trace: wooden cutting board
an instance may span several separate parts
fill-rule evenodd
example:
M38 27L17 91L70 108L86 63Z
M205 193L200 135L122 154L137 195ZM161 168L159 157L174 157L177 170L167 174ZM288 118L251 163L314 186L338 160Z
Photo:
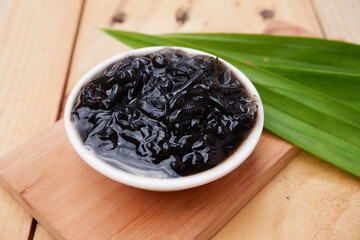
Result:
M262 136L258 145L252 155L238 168L231 173L217 181L203 186L188 190L164 193L141 190L124 185L109 179L100 174L83 162L73 149L68 140L65 131L63 121L59 121L47 130L41 133L22 146L0 159L0 183L7 188L18 201L35 217L40 224L56 238L63 239L206 239L212 236L229 220L281 169L299 152L298 148L265 131Z

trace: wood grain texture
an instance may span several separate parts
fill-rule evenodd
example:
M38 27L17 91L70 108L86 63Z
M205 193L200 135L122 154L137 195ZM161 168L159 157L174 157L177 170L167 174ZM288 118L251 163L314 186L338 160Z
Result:
M299 26L301 34L317 34L321 32L316 20L314 12L309 1L297 0L264 0L212 1L130 1L112 0L102 1L88 0L86 5L87 18L82 21L80 37L78 41L67 92L71 89L72 85L92 66L104 59L128 48L100 33L94 26L112 26L117 28L154 33L158 32L215 31L260 32L264 31L271 34L286 34L299 35ZM57 3L67 5L69 9L63 23L59 22L59 16L52 10L48 11L47 5L53 6L55 2L35 1L30 2L18 1L0 0L0 41L8 37L3 36L8 34L12 35L10 47L16 52L30 44L32 48L39 47L36 37L29 37L28 31L35 29L37 34L45 26L53 26L60 27L74 16L72 14L77 2L69 4L69 0ZM359 43L357 34L359 10L354 4L359 4L358 0L314 0L314 4L319 13L319 18L328 37L350 41ZM30 224L31 220L23 220L25 212L20 210L18 204L14 201L3 199L11 199L4 191L0 191L0 230L0 239L22 239L27 233L26 227ZM12 117L8 114L6 118L10 125L5 125L0 120L0 156L17 143L21 137L7 141L3 133L4 125L7 132L13 131L20 136L27 137L38 131L37 127L43 128L51 122L43 122L43 115L48 113L39 114L32 120L38 124L32 124L30 131L18 128L21 119L28 119L34 106L30 104L31 108L27 107L13 112ZM29 97L29 87L33 82L26 83L26 88L10 82L20 78L7 80L7 92L15 90L25 94L17 96L4 92L4 77L0 82L0 100L7 103L14 100L28 103L32 99L37 99L35 94ZM297 201L305 204L313 215L320 214L317 210L333 215L332 208L333 204L325 205L321 208L312 209L307 195L309 191L316 198L320 197L323 191L316 191L320 183L316 181L309 181L308 192L297 192ZM244 214L239 222L243 229L252 225L245 220L259 215L258 208L261 198L255 198L254 206ZM276 184L270 184L271 189L267 191L269 195L267 201L271 208L278 209L284 202L276 200L276 191L270 190L276 188ZM302 157L297 165L289 165L290 169L299 168L306 172L306 167L314 167L318 173L324 171L324 165L308 164ZM258 219L263 225L257 225L253 236L258 236L259 229L265 228L277 219L277 214ZM183 25L175 21L175 14L179 9L188 10L190 6L189 18ZM231 222L232 228L226 228L221 233L234 233L232 239L243 235L243 231L236 231L240 226ZM125 22L110 24L112 16L117 12L126 13ZM333 183L337 186L332 188L335 196L348 183L345 179ZM38 54L32 54L21 52L28 59L27 63L35 64L39 62ZM359 222L349 210L340 221L345 225L347 221ZM310 229L308 232L315 232L318 226L327 226L323 223L310 225L301 221L297 221ZM50 239L39 226L40 232L34 235L36 240ZM46 9L47 18L39 21L39 16L33 17L35 11L37 15L41 14L38 9ZM273 16L264 18L260 13L265 10L274 12ZM288 218L282 224L282 229L286 228L295 221ZM352 205L357 204L358 200L351 197L347 204ZM4 105L0 105L0 118L4 118ZM0 45L0 60L4 52L4 45ZM294 204L294 209L281 209L296 212L299 206ZM300 180L308 176L301 175L301 170L296 177ZM53 92L45 97L52 99L57 95ZM23 29L18 40L15 36L19 29ZM211 13L221 15L221 18L214 18ZM337 223L335 229L340 230L342 225ZM56 11L63 12L64 8L60 6ZM293 230L299 233L301 225ZM0 73L7 73L0 67ZM343 237L347 240L346 235L334 235ZM27 13L23 14L25 4ZM248 239L254 239L250 233ZM52 63L52 58L45 58ZM221 235L226 239L229 235ZM305 28L309 33L303 32ZM343 200L338 202L343 205ZM20 104L16 103L13 108ZM37 113L42 111L38 108ZM312 161L311 157L305 156ZM53 39L53 34L49 39Z
M67 70L68 60L74 37L74 31L76 27L79 7L79 1L44 1L40 0L28 1L22 0L16 1L0 0L0 7L0 90L0 156L25 141L34 134L55 122ZM32 218L2 187L0 193L0 239L27 239L30 229Z
M262 136L258 145L251 156L238 168L226 176L216 181L206 185L188 190L168 193L146 191L126 186L109 179L98 173L83 162L75 152L68 141L62 120L52 127L40 134L27 144L10 153L0 160L0 183L10 190L15 198L32 214L51 235L59 239L207 239L212 236L232 217L281 169L298 153L299 149L266 131Z
M324 31L325 36L330 39L340 40L345 41L352 42L360 44L360 0L313 0L316 11L319 19Z
M0 146L0 155L20 144L39 131L51 125L55 121L67 71L68 63L72 48L80 7L80 1L48 1L36 0L31 2L23 0L14 2L2 13L7 15L1 17L4 21L0 21L0 44L1 48L0 63L0 71L2 75L0 79L0 125L0 135L3 140Z
M19 203L15 201L11 195L2 187L0 187L0 238L5 240L10 239L27 239L32 221L32 216L27 213Z
M213 240L227 239L270 240L287 239L356 240L360 239L360 180L356 177L306 152L302 152L280 173L215 236Z

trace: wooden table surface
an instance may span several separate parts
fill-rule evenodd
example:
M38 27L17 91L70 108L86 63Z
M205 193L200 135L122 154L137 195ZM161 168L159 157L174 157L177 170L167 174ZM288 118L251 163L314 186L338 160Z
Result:
M360 0L224 0L220 1L198 0L154 0L150 1L138 0L66 0L58 1L32 0L0 0L0 156L24 142L36 133L52 124L62 116L63 103L75 82L90 68L103 59L130 49L98 31L95 27L111 27L147 33L186 32L227 32L260 33L322 37L360 43ZM345 172L304 151L296 157L242 210L213 238L215 239L360 239L360 179ZM31 239L42 240L53 238L0 186L0 239Z

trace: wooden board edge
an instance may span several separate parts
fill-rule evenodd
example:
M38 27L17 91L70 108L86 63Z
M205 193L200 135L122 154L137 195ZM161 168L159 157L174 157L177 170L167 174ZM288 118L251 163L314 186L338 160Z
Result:
M45 221L47 220L40 215L38 215L35 210L34 212L32 206L22 197L22 193L18 193L6 180L1 177L0 178L0 185L4 187L6 191L8 191L15 200L32 216L37 220L37 221L53 238L61 240L66 240L61 236L62 235L55 230L47 221Z
M220 231L222 227L224 227L240 210L258 194L270 181L272 179L284 168L290 163L290 161L303 151L303 150L298 147L293 145L290 150L285 153L274 166L269 173L265 174L262 178L255 182L257 187L253 187L254 190L247 192L248 196L245 202L241 203L240 201L236 204L233 205L233 208L228 208L226 213L223 214L221 218L211 224L208 229L196 237L197 240L201 240L210 239L216 235L216 233Z
M14 189L11 185L1 174L1 166L2 160L5 160L2 164L6 164L6 158L9 159L21 149L26 148L29 142L33 141L33 140L40 136L41 137L48 134L50 130L63 124L63 118L54 123L49 127L43 130L36 134L32 137L26 142L21 144L17 147L4 155L0 159L0 184L26 211L47 231L48 231L51 236L56 239L62 240L64 239L61 234L56 231L47 220L33 210L33 208L21 195L27 191L19 192Z

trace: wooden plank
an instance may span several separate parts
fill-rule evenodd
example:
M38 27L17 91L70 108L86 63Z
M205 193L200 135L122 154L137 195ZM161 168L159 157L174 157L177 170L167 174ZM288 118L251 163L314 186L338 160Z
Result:
M333 240L337 239L356 240L360 239L360 179L306 152L302 152L282 171L241 211L212 239L215 240L227 239L227 240L244 239L254 240L301 239Z
M319 19L324 31L325 36L330 39L340 40L347 41L355 43L360 44L360 1L358 0L313 0L315 8L317 12Z
M215 182L189 190L167 193L146 191L126 186L109 179L98 173L83 162L75 152L68 141L62 120L52 127L43 132L23 146L10 153L0 160L0 183L10 190L15 198L32 214L51 235L59 239L163 239L207 239L212 236L235 214L281 169L298 153L299 149L267 132L263 134L258 145L251 156L238 168L228 175Z
M13 2L4 20L0 26L0 45L2 49L0 57L0 71L2 75L0 79L0 102L0 137L5 140L0 146L0 156L8 150L15 147L40 130L49 126L57 119L58 107L67 71L68 63L72 48L80 7L80 1L44 2L40 0L33 2L23 1Z
M74 38L74 34L81 1L44 1L40 0L28 1L14 1L0 0L0 70L1 74L0 83L0 137L1 141L0 148L0 156L25 141L36 132L49 126L55 121L67 70L67 66ZM23 210L17 202L11 199L10 195L1 188L0 193L0 239L26 239L29 233L32 218Z

